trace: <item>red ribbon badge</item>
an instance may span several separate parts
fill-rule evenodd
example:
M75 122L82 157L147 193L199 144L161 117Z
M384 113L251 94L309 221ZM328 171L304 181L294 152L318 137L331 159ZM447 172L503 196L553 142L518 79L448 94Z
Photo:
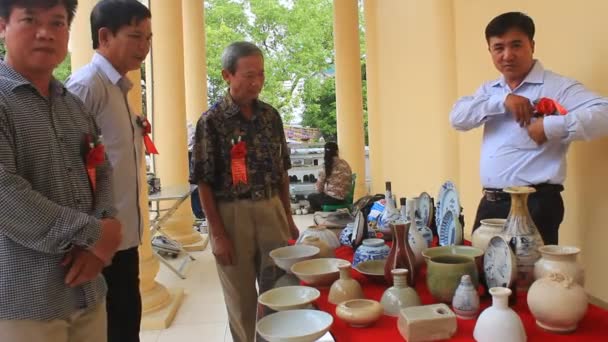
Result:
M92 135L88 134L86 136L88 150L87 154L86 152L85 162L88 175L93 191L97 190L96 189L96 170L97 166L103 163L105 159L105 146L101 142L101 137L96 141Z
M151 129L151 125L147 119L147 118L140 116L138 116L137 121L138 125L142 128L143 132L143 136L144 144L146 151L149 154L159 154L159 153L152 140L149 135L152 131Z
M231 166L233 186L241 183L246 184L248 183L246 161L246 157L247 151L245 141L240 141L240 137L238 142L232 146L230 154L231 154Z
M544 97L536 101L535 108L535 112L543 116L552 115L565 115L569 112L565 108L556 101L550 98Z

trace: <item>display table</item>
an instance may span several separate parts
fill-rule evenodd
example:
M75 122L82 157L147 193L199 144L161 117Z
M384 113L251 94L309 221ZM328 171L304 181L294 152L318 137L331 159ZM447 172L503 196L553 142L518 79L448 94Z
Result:
M560 335L547 332L536 326L535 321L526 304L526 293L518 295L516 306L512 307L523 321L529 341L549 341L553 342L564 341L608 341L608 311L590 304L586 315L575 332L567 335ZM334 315L336 306L327 301L329 288L319 288L321 296L315 304L318 308L331 314L334 318L334 322L330 330L337 342L404 341L397 328L397 319L384 315L373 325L365 328L352 328ZM353 269L352 276L361 284L366 298L379 301L387 285L371 282L363 275ZM458 329L456 334L450 341L473 341L473 331L476 320L466 320L458 319ZM425 279L426 273L425 266L417 276L416 289L421 299L423 305L436 303L427 288ZM351 261L353 257L353 248L342 246L336 250L336 257ZM481 311L491 305L491 298L483 298L481 304Z

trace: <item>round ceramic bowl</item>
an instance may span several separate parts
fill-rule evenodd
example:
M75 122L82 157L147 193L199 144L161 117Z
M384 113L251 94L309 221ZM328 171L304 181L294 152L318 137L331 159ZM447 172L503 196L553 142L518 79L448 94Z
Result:
M319 298L320 292L314 288L306 286L287 286L283 287L280 287L269 290L261 294L258 299L258 302L276 311L280 311L300 309L308 307L310 303Z
M311 259L318 255L320 251L318 247L307 245L298 244L298 245L288 246L282 247L272 250L269 254L277 266L282 269L291 274L291 267L296 263L305 260Z
M329 329L333 322L333 318L330 314L317 310L304 309L300 310L290 310L277 312L264 317L257 323L257 331L266 340L272 342L308 342L315 341L324 335Z
M423 255L427 263L432 258L437 256L452 255L464 256L475 259L479 258L484 255L484 251L478 248L472 246L456 245L449 245L447 246L433 247L422 251L422 255Z
M384 275L384 270L386 259L382 260L369 260L361 262L354 267L358 272L366 276L370 280L375 282L384 283L386 282Z
M291 268L292 273L296 275L301 280L310 285L317 286L329 286L336 280L339 278L339 273L338 266L342 264L348 264L349 262L345 260L336 258L319 258L317 259L306 260L295 263Z
M340 303L336 308L336 316L338 317L353 327L364 327L374 323L383 315L383 307L378 301L367 299L353 299Z

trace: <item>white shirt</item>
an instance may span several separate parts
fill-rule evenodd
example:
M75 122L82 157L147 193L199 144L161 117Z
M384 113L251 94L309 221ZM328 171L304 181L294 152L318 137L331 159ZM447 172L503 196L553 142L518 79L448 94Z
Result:
M542 184L540 183L563 184L566 176L566 155L570 142L577 140L588 140L608 135L608 99L600 96L586 89L581 83L544 69L540 61L535 61L533 68L521 84L512 91L503 78L483 84L473 96L466 96L459 99L454 106L450 114L450 122L456 130L465 131L484 125L480 167L481 181L484 188L503 188L509 186ZM552 98L568 110L568 114L563 116L548 116L544 118L544 130L548 141L539 146L528 136L527 128L519 126L512 114L505 109L504 102L507 95L511 93L528 98L532 102L544 97Z
M143 139L142 130L136 123L137 116L129 107L126 95L133 85L126 76L122 77L106 58L95 52L91 62L72 74L66 82L66 87L83 101L89 111L93 113L103 136L103 140L109 160L113 168L113 177L115 204L118 211L116 218L123 224L123 240L119 249L123 250L138 246L141 242L143 225L139 203L139 186L146 186L139 177L140 162L143 157Z

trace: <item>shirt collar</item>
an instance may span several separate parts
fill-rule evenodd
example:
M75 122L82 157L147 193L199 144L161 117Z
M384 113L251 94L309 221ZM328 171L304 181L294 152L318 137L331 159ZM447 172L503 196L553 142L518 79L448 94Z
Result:
M96 66L108 79L111 83L121 88L123 91L128 92L133 86L132 82L126 77L123 77L116 69L104 56L97 52L95 52L92 60L92 64Z
M224 97L223 101L224 115L228 118L232 117L239 113L240 113L240 109L239 105L235 103L230 93L229 89L228 89L225 96ZM255 100L254 101L254 117L256 116L259 106L259 100L257 99Z
M16 71L10 66L3 61L0 61L0 77L1 77L10 84L12 91L19 87L26 86L30 86L35 89L34 85L27 79L22 75ZM50 84L50 92L51 96L62 96L66 95L67 91L64 85L53 77Z
M520 85L527 83L532 84L544 84L544 74L545 70L541 62L535 59L534 64L532 68L528 74L524 79ZM492 84L493 87L499 86L502 87L508 87L505 80L503 75Z

